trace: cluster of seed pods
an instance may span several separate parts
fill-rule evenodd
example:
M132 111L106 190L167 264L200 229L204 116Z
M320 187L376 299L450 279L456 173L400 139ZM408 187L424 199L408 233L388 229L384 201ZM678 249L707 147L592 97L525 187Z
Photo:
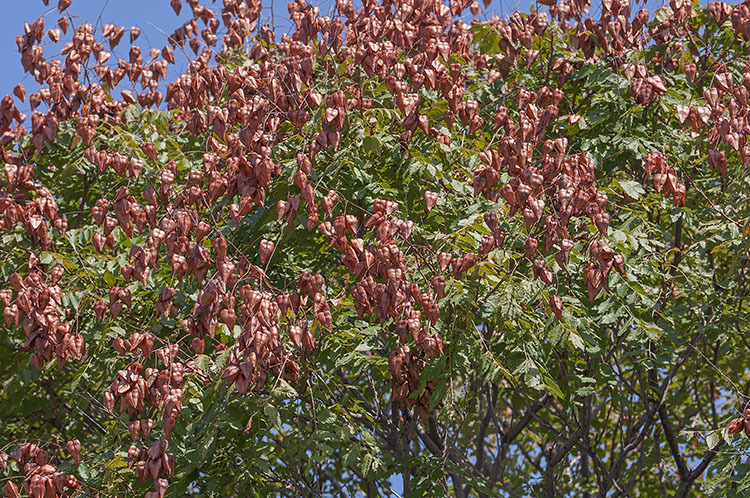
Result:
M603 238L607 235L610 219L606 210L608 198L596 188L593 162L583 153L572 156L566 154L567 138L544 141L538 167L532 164L533 142L543 135L548 122L540 122L538 106L546 103L551 93L544 86L538 95L520 90L518 107L528 109L518 125L508 118L508 109L502 108L495 120L497 128L504 127L507 134L500 138L499 149L487 150L479 155L483 162L476 168L473 183L475 195L482 195L495 202L501 197L510 208L509 212L511 216L520 211L529 234L524 243L525 256L532 262L533 275L547 285L553 284L553 271L548 268L544 254L555 251L555 259L560 267L567 267L570 253L577 239L588 240L589 230L587 224L573 224L575 218L587 217ZM606 284L607 264L599 259L603 253L610 261L616 256L604 241L595 241L591 246L591 258L584 275L592 301L597 295ZM494 247L503 245L504 235L497 227L497 213L488 212L484 220L494 235L484 237L479 256L485 255ZM559 297L554 297L549 304L556 317L561 318ZM498 186L499 175L506 170L512 178L504 185ZM530 130L526 135L517 136L517 130ZM540 248L538 239L543 234L543 242ZM545 206L551 206L551 210L545 211ZM604 252L598 251L598 247L605 248Z
M654 188L657 193L662 193L665 197L672 196L674 205L684 204L686 193L686 188L683 182L678 179L674 169L668 166L667 159L660 151L654 151L643 158L642 165L647 177L650 177L653 173Z
M437 384L432 381L418 398L409 397L419 387L419 375L426 364L425 358L432 358L443 354L443 340L436 330L430 331L437 323L440 317L440 310L436 300L443 297L445 282L444 276L435 277L431 283L434 293L423 291L416 282L410 280L406 264L406 256L400 247L397 238L407 244L413 229L413 223L396 216L398 205L393 201L378 198L373 202L373 211L359 231L359 219L353 215L342 215L320 224L319 229L342 254L342 260L359 283L348 289L359 317L375 316L382 324L393 318L401 347L393 351L389 357L395 383L393 391L394 401L406 408L417 406L418 412L425 421L429 415L431 395ZM365 245L363 238L355 237L360 232L374 231L374 243ZM410 337L419 349L412 352L406 343ZM324 210L330 213L332 204L328 201L324 206ZM331 199L335 193L330 193L326 196Z
M142 364L132 361L127 369L118 370L116 379L105 392L103 402L106 409L113 413L119 401L119 412L128 414L131 420L127 427L134 442L141 440L144 445L149 443L155 424L154 420L145 415L149 406L162 411L161 437L148 449L140 449L133 444L128 452L128 466L136 466L139 479L143 482L151 476L155 491L149 495L163 497L168 486L167 476L174 474L175 465L173 453L167 453L168 441L175 427L182 403L183 395L183 379L185 374L196 369L194 363L190 362L186 365L178 361L179 347L175 344L161 347L155 351L158 359L164 367L160 370L156 368L144 368ZM115 338L113 348L123 355L134 354L139 351L144 361L148 360L153 351L153 337L147 334L134 333L127 339Z
M85 339L74 330L71 324L64 321L69 317L60 315L61 299L61 289L59 284L64 272L62 267L51 268L48 274L43 270L36 253L31 253L28 263L29 271L25 277L16 272L12 273L9 278L11 288L0 290L0 301L4 306L4 317L7 327L20 324L26 336L24 350L33 351L32 363L39 371L54 357L61 369L70 358L81 359L86 353Z
M50 220L61 237L65 234L67 227L67 219L58 217L58 205L49 189L34 180L34 167L30 165L16 165L13 156L4 158L5 164L4 170L8 188L0 193L0 213L3 217L0 225L9 231L13 230L17 224L21 224L28 235L43 249L48 249L53 241L50 235ZM34 199L29 199L29 195L35 195Z
M246 394L252 385L261 387L269 375L296 383L300 369L294 355L284 347L279 331L281 315L290 307L296 312L300 311L300 306L304 306L311 294L295 294L294 300L291 296L280 294L275 297L272 293L255 290L249 285L245 285L239 290L243 301L240 307L239 323L242 329L229 355L226 368L222 376L228 383L234 384L240 394ZM290 330L294 326L290 326L289 334L295 344L301 345L300 332ZM314 296L322 296L320 289L316 287ZM306 336L311 333L307 331L307 320L304 324ZM308 338L306 344L310 345L315 343ZM310 286L304 286L305 290L309 290ZM230 323L234 325L234 316Z
M156 440L149 448L141 448L132 444L128 450L128 468L135 466L139 481L144 482L152 478L154 491L147 492L144 498L163 498L166 494L169 483L165 476L175 475L175 458L173 453L167 451L168 447L168 441L164 439ZM141 420L138 425L141 433L147 441L152 422L148 420ZM131 436L134 430L131 429Z
M9 458L16 462L22 474L21 488L12 478L7 480L2 488L3 498L20 498L22 489L27 496L34 498L61 498L72 495L81 487L76 477L60 471L51 462L50 454L44 449L33 443L26 442L21 444L9 455L5 453L0 453L0 470L7 471ZM76 462L80 461L80 442L75 440L66 442L66 450Z

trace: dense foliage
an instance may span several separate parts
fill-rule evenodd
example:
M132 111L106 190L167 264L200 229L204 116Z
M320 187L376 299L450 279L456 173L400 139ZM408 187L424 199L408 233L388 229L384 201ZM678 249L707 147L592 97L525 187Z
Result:
M288 4L295 31L283 35L262 23L260 0L225 0L221 6L171 0L175 13L187 18L162 49L140 50L135 27L124 59L112 54L127 30L107 23L100 30L67 14L71 0L60 0L57 10L29 25L17 40L23 66L39 84L32 93L20 85L0 103L4 179L0 180L0 294L5 316L0 332L0 482L5 496L409 496L746 496L750 487L750 376L748 372L750 143L750 6L672 0L651 14L626 0L541 2L537 10L478 21L479 3L433 0L338 0L329 18L301 0ZM183 75L169 76L176 52L196 54ZM33 108L29 120L19 112L20 100Z

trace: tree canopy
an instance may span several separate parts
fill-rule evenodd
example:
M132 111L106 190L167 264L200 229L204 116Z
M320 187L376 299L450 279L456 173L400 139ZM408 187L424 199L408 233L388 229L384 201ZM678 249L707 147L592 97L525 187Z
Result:
M651 13L628 0L541 0L528 12L492 18L478 2L455 0L337 0L328 16L303 0L288 3L291 31L284 33L265 22L261 0L170 1L176 13L189 19L170 35L164 48L138 46L139 29L83 21L67 13L72 0L63 0L16 38L22 65L37 83L29 92L20 84L1 101L0 294L4 317L0 330L0 484L5 497L140 496L434 497L605 496L632 497L747 496L750 483L749 265L750 5L671 0ZM193 56L182 74L172 75L176 51ZM20 112L21 101L32 107L29 119Z

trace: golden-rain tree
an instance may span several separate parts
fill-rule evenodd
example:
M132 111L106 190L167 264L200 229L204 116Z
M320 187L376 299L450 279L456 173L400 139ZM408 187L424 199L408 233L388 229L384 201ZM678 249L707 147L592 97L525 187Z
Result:
M185 22L169 36L164 49L138 47L139 30L108 24L98 27L67 14L71 0L60 0L56 10L28 25L17 41L23 67L36 82L34 92L19 85L0 104L3 177L0 181L0 293L5 321L0 329L0 483L5 497L122 496L456 496L745 496L749 486L748 263L750 87L750 6L672 0L652 13L628 0L540 2L531 12L486 18L479 3L435 0L338 0L328 16L300 0L288 4L292 29L285 34L262 23L260 0L223 0L224 4L170 1ZM172 69L176 52L194 56L181 75ZM124 60L111 54L115 46L131 43ZM19 112L20 101L30 105L31 117Z

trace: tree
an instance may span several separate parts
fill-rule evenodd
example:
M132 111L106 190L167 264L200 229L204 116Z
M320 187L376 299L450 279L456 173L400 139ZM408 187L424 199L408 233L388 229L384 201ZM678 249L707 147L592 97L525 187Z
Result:
M167 47L143 53L132 28L127 60L110 56L126 29L108 24L100 30L65 13L71 0L60 0L55 28L38 19L17 38L22 64L40 86L28 95L21 84L1 102L2 143L0 300L4 309L0 397L0 468L4 496L390 496L745 496L750 485L748 318L750 112L750 4L670 2L653 13L621 0L590 6L582 0L541 1L538 10L479 21L477 3L338 1L330 18L300 0L288 4L294 32L281 34L262 23L259 1L224 0L222 7L172 0L173 9L191 19L169 36ZM175 50L196 54L185 72L167 84ZM28 128L17 106L27 98L33 110Z

